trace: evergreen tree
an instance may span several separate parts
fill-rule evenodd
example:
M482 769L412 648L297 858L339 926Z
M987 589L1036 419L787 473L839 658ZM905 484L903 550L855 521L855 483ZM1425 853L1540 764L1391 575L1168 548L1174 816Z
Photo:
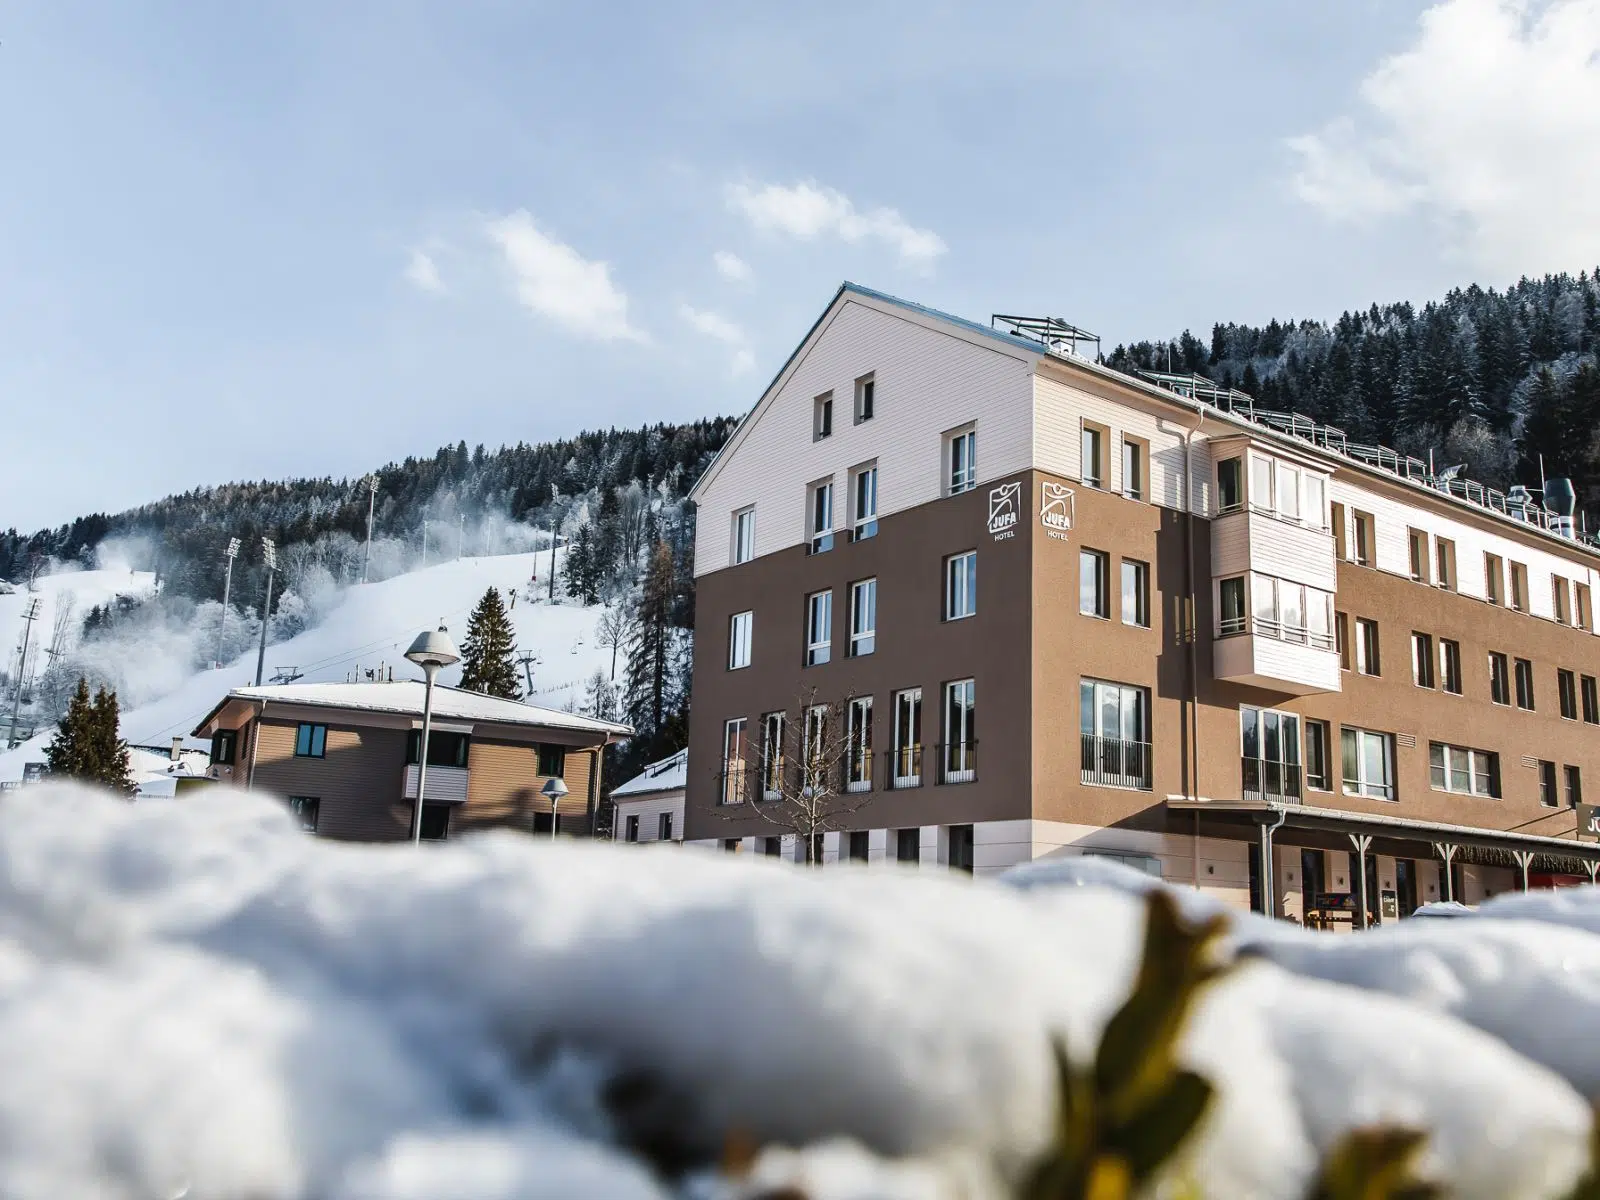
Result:
M642 736L650 740L663 730L670 702L669 691L674 650L672 616L676 595L674 563L670 547L664 542L656 542L643 579L635 610L633 644L629 663L625 705L629 721Z
M515 658L514 632L498 589L491 587L486 591L470 617L467 634L462 644L463 671L460 684L463 689L514 700L520 696Z
M52 776L75 779L109 788L127 796L134 794L127 744L120 738L118 705L115 693L100 688L91 700L86 680L80 677L65 714L58 724L56 734L46 752L47 767Z

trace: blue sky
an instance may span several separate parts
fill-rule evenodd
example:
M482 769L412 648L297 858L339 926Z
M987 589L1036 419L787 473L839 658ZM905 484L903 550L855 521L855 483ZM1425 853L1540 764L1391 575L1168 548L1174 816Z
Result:
M1336 316L1342 308L1597 262L1600 13L1594 0L1496 0L1065 4L610 5L495 3L11 4L0 27L0 390L6 409L0 524L31 528L228 479L350 473L447 443L536 441L588 427L744 411L845 277L978 319L1004 311L1058 314L1114 342L1273 316Z

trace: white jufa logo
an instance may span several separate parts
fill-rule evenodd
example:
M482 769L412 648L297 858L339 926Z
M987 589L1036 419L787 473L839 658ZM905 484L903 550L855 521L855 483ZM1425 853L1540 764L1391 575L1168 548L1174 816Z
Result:
M1015 527L1019 523L1020 496L1021 482L1014 482L997 486L989 491L987 530L992 534L998 536Z
M1074 491L1065 485L1044 481L1042 487L1040 510L1040 522L1046 529L1064 531L1072 529L1074 517Z

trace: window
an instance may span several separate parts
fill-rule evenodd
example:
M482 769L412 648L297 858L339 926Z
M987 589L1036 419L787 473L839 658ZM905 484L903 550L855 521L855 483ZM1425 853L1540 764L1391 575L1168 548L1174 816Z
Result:
M1244 499L1244 490L1242 460L1237 457L1222 460L1217 463L1218 514L1223 515L1237 510L1243 507Z
M831 589L809 595L807 599L807 633L806 666L825 664L831 660Z
M851 698L847 709L846 752L846 792L870 791L872 776L872 725L873 703L871 696Z
M658 826L657 835L659 841L671 841L673 837L673 812L663 812L658 815Z
M420 825L420 839L424 841L448 840L451 814L456 805L448 803L429 801L423 804Z
M1355 647L1356 669L1361 674L1376 676L1381 675L1381 663L1379 633L1379 627L1376 621L1365 618L1357 618L1355 622Z
M1085 549L1080 551L1080 614L1106 619L1110 619L1109 574L1109 556L1103 552Z
M1301 499L1300 490L1301 474L1298 469L1278 463L1275 470L1275 484L1276 510L1279 517L1298 522L1301 516Z
M974 827L970 824L948 826L948 865L951 870L971 874L974 870Z
M1491 699L1493 703L1507 706L1511 704L1510 682L1507 655L1497 652L1490 652L1488 656L1491 687Z
M754 558L755 518L755 507L748 507L734 514L733 521L733 559L735 564L747 562Z
M948 494L953 495L970 490L976 486L975 467L975 429L968 429L948 436L946 442L946 451Z
M898 788L919 786L921 782L921 748L922 694L920 688L902 690L895 694L893 702L893 758L890 787Z
M1354 663L1352 646L1349 634L1349 626L1348 615L1343 612L1335 612L1335 639L1336 649L1339 656L1342 670L1347 671L1353 670Z
M747 755L747 721L743 717L726 720L724 730L721 803L727 805L743 803L745 797L745 778Z
M1352 515L1352 522L1354 537L1354 561L1359 565L1372 567L1375 541L1375 523L1372 514L1356 511Z
M1530 660L1518 658L1514 660L1514 673L1516 689L1516 703L1519 708L1531 711L1535 709L1534 683L1533 668Z
M763 738L761 764L762 776L762 799L767 800L781 799L782 795L784 764L784 742L786 723L786 716L782 711L765 714L763 718Z
M470 741L470 734L430 729L427 759L429 767L465 768L468 764ZM407 744L406 761L408 765L416 765L419 761L421 742L421 731L417 729L409 732Z
M1298 799L1301 794L1299 718L1294 714L1243 706L1240 712L1243 791L1247 799Z
M1428 533L1409 528L1408 538L1410 573L1412 579L1424 583L1429 582L1429 560Z
M1121 565L1121 620L1123 624L1148 628L1150 623L1148 590L1149 570L1148 563L1123 559Z
M814 441L823 439L831 436L833 429L833 397L831 392L815 397L814 404L814 424L813 435Z
M856 468L852 475L851 497L852 509L852 540L859 541L875 536L878 530L878 469L876 464Z
M1330 732L1328 722L1308 719L1305 723L1305 782L1307 787L1314 790L1331 791L1330 752Z
M325 757L326 726L321 724L302 723L298 725L294 752L296 757Z
M1080 685L1081 782L1093 785L1145 789L1151 788L1151 753L1149 692L1145 688L1102 680L1082 679Z
M566 753L564 747L557 745L541 744L538 749L538 772L540 776L557 777L564 777Z
M1580 629L1593 630L1593 622L1590 585L1578 583L1574 586L1575 602L1575 611L1576 623Z
M945 566L945 593L944 620L954 620L974 615L976 610L976 550L948 557Z
M1085 424L1081 432L1081 468L1080 477L1085 486L1096 488L1102 488L1106 482L1103 455L1104 432L1101 428Z
M942 783L963 783L975 780L975 685L973 680L969 679L944 684L944 738Z
M867 862L869 856L869 835L867 831L852 831L848 833L847 852L847 858L851 861Z
M1250 505L1254 510L1269 513L1274 512L1273 472L1271 460L1257 455L1250 455Z
M826 705L818 704L805 709L802 731L801 758L800 764L802 775L800 782L802 794L809 796L825 793L830 772L829 721L829 710Z
M1561 718L1577 721L1578 714L1577 680L1573 671L1566 669L1558 669L1558 697Z
M1455 543L1449 539L1440 537L1435 539L1435 558L1436 562L1435 581L1439 588L1450 591L1455 591L1457 586L1456 575Z
M782 836L768 836L763 839L763 855L769 857L782 857Z
M1146 498L1145 481L1145 462L1148 449L1143 442L1125 437L1122 444L1122 492L1125 497L1136 500L1142 500Z
M1348 536L1345 505L1336 502L1330 505L1332 530L1335 542L1335 551L1337 560L1342 561L1348 559Z
M1324 477L1308 473L1304 477L1304 522L1315 529L1327 529L1326 509L1325 482Z
M920 859L920 829L916 827L896 830L896 860L905 863L917 863Z
M873 419L875 412L875 377L869 374L855 381L855 396L854 419L857 424Z
M1515 611L1526 612L1528 608L1528 592L1527 569L1524 564L1514 562L1510 563L1510 607Z
M1566 792L1566 801L1569 807L1576 807L1582 803L1582 791L1580 766L1574 765L1566 765L1564 769Z
M1425 688L1433 688L1435 684L1433 649L1433 640L1431 635L1414 631L1412 635L1412 663L1414 685Z
M753 611L746 611L732 615L730 622L730 631L728 669L732 670L745 668L750 665L753 621Z
M1496 555L1485 552L1485 597L1488 602L1500 606L1503 602L1504 575L1502 559Z
M1219 589L1220 636L1230 636L1245 633L1248 627L1245 584L1243 576L1220 580Z
M640 818L636 815L628 815L625 820L624 841L631 843L639 842Z
M727 853L739 853L741 849L741 839L736 837L732 838L723 839L722 844L723 851Z
M1538 765L1540 780L1540 804L1547 807L1558 807L1559 801L1557 775L1557 768L1554 762L1539 760Z
M315 833L317 829L320 812L320 797L290 796L287 800L287 807L302 831Z
M1341 730L1342 747L1343 787L1346 794L1389 800L1395 799L1393 763L1393 743L1391 735L1344 726Z
M1460 646L1457 641L1446 639L1439 639L1441 678L1441 687L1444 692L1455 695L1462 695L1463 687Z
M873 654L875 647L877 579L868 579L853 583L851 587L850 638L848 651L850 658Z
M235 763L237 748L237 730L219 730L213 735L209 762L213 765L231 765Z
M1432 742L1430 746L1430 769L1431 785L1434 789L1469 795L1497 798L1501 796L1501 786L1499 756L1495 753Z
M829 480L813 484L810 489L810 553L821 553L833 549L833 482Z
M1597 692L1596 676L1584 675L1581 679L1582 719L1587 723L1594 724L1600 724L1600 696Z
M1569 581L1564 578L1552 575L1552 611L1554 619L1558 622L1564 624L1570 624L1570 594Z

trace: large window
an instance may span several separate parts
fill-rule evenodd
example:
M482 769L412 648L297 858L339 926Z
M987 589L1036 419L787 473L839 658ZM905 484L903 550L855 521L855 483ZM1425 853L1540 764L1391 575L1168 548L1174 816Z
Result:
M852 474L852 540L859 541L875 536L878 530L878 467L874 464L856 469Z
M747 743L747 720L741 717L725 721L722 767L721 803L727 805L742 803L746 797Z
M1459 696L1463 690L1462 672L1460 646L1458 642L1450 639L1440 639L1439 644L1442 691Z
M1531 711L1535 709L1534 676L1531 660L1516 658L1514 662L1514 675L1517 708Z
M762 720L763 737L761 753L762 798L766 800L781 799L784 779L786 715L780 711L765 714Z
M1589 585L1577 582L1574 587L1576 624L1581 628L1593 631L1593 619L1591 593Z
M433 767L445 767L464 768L468 766L470 734L443 731L435 728L430 730L428 745L428 766ZM416 765L419 761L421 741L421 730L412 730L408 736L406 761L408 765Z
M1356 669L1360 673L1373 676L1381 675L1381 661L1378 623L1374 620L1358 617L1355 622Z
M1250 799L1298 799L1302 794L1299 717L1295 714L1243 706L1240 711L1242 770L1242 783L1245 796Z
M733 559L735 564L743 563L753 559L755 543L755 510L753 506L735 513L733 519Z
M1216 465L1217 482L1217 501L1218 515L1223 515L1237 510L1243 507L1244 499L1244 488L1242 460L1237 457L1220 460Z
M1081 782L1093 785L1145 789L1152 787L1149 691L1144 688L1105 680L1081 679L1080 684L1080 752Z
M970 490L976 486L975 461L975 430L968 429L949 435L946 440L946 472L947 494L954 495Z
M1499 754L1435 742L1430 742L1431 785L1434 789L1469 795L1498 798L1501 794Z
M1248 615L1246 607L1246 580L1241 576L1222 580L1219 585L1220 636L1229 636L1246 633L1248 629Z
M1301 519L1300 490L1301 473L1298 469L1279 463L1275 466L1275 486L1276 512L1279 517L1297 522Z
M1307 787L1314 790L1332 791L1330 734L1328 722L1309 719L1304 722L1305 750L1305 782Z
M287 806L301 830L313 833L317 831L320 813L320 798L305 796L289 796L287 800Z
M1250 455L1250 504L1252 509L1269 514L1275 512L1272 460L1256 455Z
M1255 574L1250 577L1254 623L1252 631L1258 635L1332 650L1336 645L1330 630L1331 594L1293 582ZM1228 597L1224 596L1224 620L1227 616Z
M807 599L807 633L806 662L807 666L825 664L831 660L831 589L809 595Z
M942 783L968 783L975 778L975 685L972 679L949 682L944 685L943 725Z
M893 762L891 767L890 786L898 788L919 786L921 781L922 731L922 693L920 687L896 692L893 701Z
M1577 682L1575 673L1567 669L1558 669L1558 695L1561 718L1577 721L1579 715L1578 710Z
M850 638L848 653L852 658L872 654L875 648L877 579L867 579L851 584Z
M1149 567L1147 563L1124 559L1121 563L1121 620L1123 624L1141 627L1150 627L1149 605Z
M1304 476L1304 491L1305 499L1303 521L1312 527L1318 529L1327 529L1327 511L1325 482L1322 476L1308 473Z
M750 665L753 625L753 611L746 611L732 615L730 619L729 655L728 666L729 670L746 668Z
M1396 799L1394 768L1393 739L1389 734L1348 727L1341 729L1343 781L1343 787L1346 794L1389 800Z
M810 553L822 553L833 548L833 482L829 480L813 484L809 490L810 508L809 523Z
M952 620L972 616L976 610L976 593L977 555L975 549L945 559L944 620Z
M873 705L872 697L851 698L847 709L846 752L846 790L850 792L865 791L871 789L872 771L872 727Z
M1511 702L1511 697L1509 667L1507 655L1500 652L1489 652L1488 659L1491 689L1491 699L1494 704L1509 706Z
M1081 432L1081 479L1085 486L1096 488L1103 488L1105 481L1104 458L1104 433L1101 428L1085 424Z
M1109 556L1101 551L1086 549L1080 551L1080 614L1106 619L1110 619L1109 568Z
M1414 631L1412 635L1412 662L1414 683L1418 686L1432 689L1435 685L1433 639L1429 634Z
M296 757L324 757L327 728L322 724L302 723L298 725L294 752Z

